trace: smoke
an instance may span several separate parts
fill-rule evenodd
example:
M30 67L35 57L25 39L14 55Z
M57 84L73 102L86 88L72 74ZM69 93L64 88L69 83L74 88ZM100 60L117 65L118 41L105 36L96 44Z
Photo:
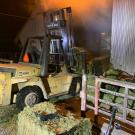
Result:
M81 1L77 0L40 0L41 2L42 7L46 10L55 9L57 9L65 7L71 6L73 10L73 15L77 17L78 17L78 19L84 18L82 19L86 22L90 22L89 21L94 19L94 20L101 16L107 17L108 15L108 8L110 8L110 4L111 0L79 0Z
M111 12L112 0L72 0L40 0L40 3L42 7L45 11L54 9L58 9L66 7L71 6L71 7L73 11L73 24L75 33L77 33L76 38L77 44L81 44L79 46L82 44L84 44L90 48L96 50L99 48L97 44L97 48L96 46L97 42L96 44L99 34L99 33L106 32L110 32L111 30ZM79 43L78 41L79 38ZM94 44L94 48L93 46Z

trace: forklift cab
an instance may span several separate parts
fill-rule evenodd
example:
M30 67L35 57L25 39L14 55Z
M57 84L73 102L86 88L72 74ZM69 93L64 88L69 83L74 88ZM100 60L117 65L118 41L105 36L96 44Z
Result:
M48 50L44 50L47 48L45 47L44 46L44 38L42 37L32 37L27 40L27 43L23 50L22 55L20 59L20 62L32 64L37 64L41 66L41 67L43 66L47 66L42 69L44 69L48 67L48 74L51 73L56 72L56 69L58 73L58 68L60 71L60 67L64 65L64 54L62 46L62 42L61 38L51 38L49 41L49 46ZM46 60L48 64L48 66L44 65L43 61ZM43 54L46 53L48 54L48 57L45 57L47 56ZM49 54L48 52L49 50Z
M22 55L22 59L21 57L20 62L24 62L34 64L39 64L40 59L41 55L42 45L42 38L29 38L27 41L27 43L25 47L24 46L24 51Z

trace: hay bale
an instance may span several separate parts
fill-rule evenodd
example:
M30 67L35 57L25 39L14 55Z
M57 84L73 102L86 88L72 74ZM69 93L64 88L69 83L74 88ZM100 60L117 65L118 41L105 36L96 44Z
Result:
M21 112L18 117L18 130L17 135L61 135L77 135L75 134L83 135L83 134L87 135L91 135L91 125L89 120L85 119L76 118L69 112L64 116L58 112L57 107L52 104L48 102L43 102L45 103L38 104L31 108L29 107L25 108L24 111Z
M108 75L110 76L106 76L106 78L111 79L117 79L117 76L113 75Z
M118 76L120 72L119 70L115 70L113 67L109 67L111 68L107 71L105 73L106 76Z
M95 57L88 62L87 69L89 72L89 73L93 74L97 76L103 75L103 73L109 69L109 59L110 59L108 55L104 55L104 56Z
M88 103L93 104L94 104L94 100L89 97L93 96L94 98L95 94L95 89L90 87L87 87L87 99ZM87 83L89 86L93 86L94 88L95 84L95 75L88 75L87 79Z
M17 129L17 115L15 115L10 119L8 120L10 121L5 122L0 124L0 135L16 135Z
M0 107L0 135L16 135L17 126L17 122L18 116L17 116L19 111L18 110L15 105L7 105L9 106Z
M91 86L94 86L95 84L95 76L93 75L88 75L87 78L87 84Z
M11 105L0 107L0 124L4 122L6 122L10 120L14 115L14 114L18 114L19 110L18 112L18 109L17 109L15 104L14 104L12 105Z

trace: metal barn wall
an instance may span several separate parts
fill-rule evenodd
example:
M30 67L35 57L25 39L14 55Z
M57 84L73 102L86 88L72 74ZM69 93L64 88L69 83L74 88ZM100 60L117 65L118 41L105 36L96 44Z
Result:
M112 34L111 57L111 61L114 67L114 68L119 69L133 75L135 74L135 0L114 0L113 3L112 23Z

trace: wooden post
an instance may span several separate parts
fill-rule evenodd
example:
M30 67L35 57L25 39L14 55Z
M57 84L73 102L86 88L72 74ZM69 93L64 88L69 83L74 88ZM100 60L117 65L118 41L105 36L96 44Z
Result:
M125 88L125 93L124 102L123 115L123 119L126 120L127 118L127 111L128 99L128 88Z
M86 111L86 107L87 93L86 91L87 87L87 78L85 72L82 76L82 89L80 93L81 101L81 111Z
M81 116L84 117L85 117L86 106L87 96L87 83L86 68L86 52L81 52L82 62L82 89L80 93L81 101Z
M96 78L95 85L95 115L98 115L99 102L99 98L100 88L100 83Z

